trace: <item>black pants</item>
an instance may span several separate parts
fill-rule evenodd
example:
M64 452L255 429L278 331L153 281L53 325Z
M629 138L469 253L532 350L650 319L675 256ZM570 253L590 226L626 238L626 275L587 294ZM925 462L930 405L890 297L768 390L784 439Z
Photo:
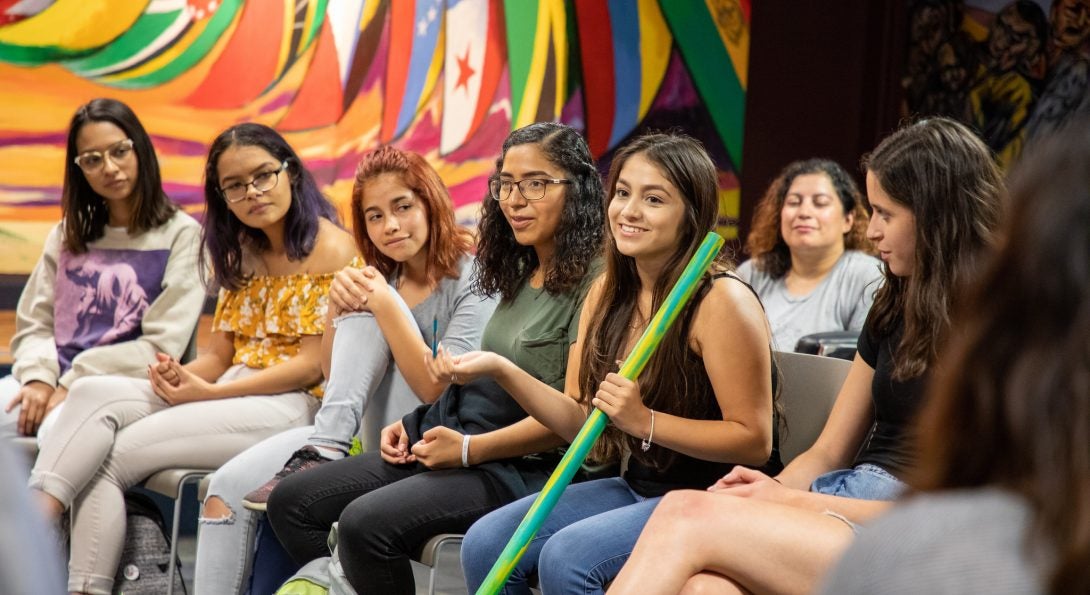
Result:
M328 554L326 539L333 522L339 521L339 557L347 578L358 594L415 594L415 586L410 560L430 537L443 533L463 533L481 516L514 500L486 473L475 468L431 471L419 464L401 466L388 464L374 451L324 464L310 470L288 476L273 490L268 503L268 517L278 538L296 562L302 564Z

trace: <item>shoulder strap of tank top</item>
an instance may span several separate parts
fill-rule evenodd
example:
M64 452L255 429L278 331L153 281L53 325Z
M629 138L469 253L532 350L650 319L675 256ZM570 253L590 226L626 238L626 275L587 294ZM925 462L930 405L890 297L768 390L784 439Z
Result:
M751 285L739 277L733 272L722 271L712 274L711 278L712 282L721 278L727 278L732 279L742 284L754 294L763 309L763 304L758 294Z

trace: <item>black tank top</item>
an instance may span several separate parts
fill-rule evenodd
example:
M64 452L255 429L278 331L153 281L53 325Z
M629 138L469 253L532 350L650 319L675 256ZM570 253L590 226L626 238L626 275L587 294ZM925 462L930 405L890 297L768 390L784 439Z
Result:
M642 463L635 457L630 457L624 478L634 491L644 497L656 497L677 489L704 489L728 473L736 464L706 461L675 452L671 462L663 469ZM701 400L704 405L701 409L704 413L699 419L713 420L721 419L721 412L701 357L690 349L686 353L685 368L677 373L687 374L691 382L695 383L694 397ZM727 277L745 285L752 292L753 288L737 277L726 273L718 273L703 283L683 315L682 326L683 336L688 337L697 306L705 297L716 279ZM773 475L782 470L778 449L778 423L774 418L773 447L771 458L760 470ZM778 374L774 358L772 364L772 381L773 395L778 389ZM654 449L665 448L653 443L647 454L654 455ZM675 412L663 411L670 414Z

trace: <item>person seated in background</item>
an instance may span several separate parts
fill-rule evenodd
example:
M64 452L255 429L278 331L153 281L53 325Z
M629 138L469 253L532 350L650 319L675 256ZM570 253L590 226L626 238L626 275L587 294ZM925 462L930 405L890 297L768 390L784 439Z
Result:
M180 358L194 332L205 296L197 271L200 225L171 202L163 191L158 161L149 135L131 109L119 100L95 99L77 109L69 126L62 193L62 221L48 234L42 255L26 283L18 304L12 347L14 362L11 375L0 379L0 439L45 434L77 378L102 374L143 377L159 351Z
M322 393L321 346L328 288L335 273L358 257L353 237L338 225L335 208L323 195L298 155L276 131L264 125L248 123L231 127L213 140L206 165L204 190L206 203L202 243L220 293L208 349L184 366L160 353L157 364L147 366L148 379L107 376L84 377L72 387L72 397L47 437L31 475L30 486L49 516L57 521L64 510L71 510L72 526L68 587L74 593L110 594L125 538L124 491L155 473L170 468L216 468L263 439L287 429L311 424Z
M1012 206L998 250L978 284L971 285L960 303L959 332L953 336L919 421L920 462L909 483L920 492L864 530L825 582L825 594L966 593L1090 593L1090 258L1090 119L1083 117L1044 144L1031 145L1010 180Z
M753 286L763 303L771 325L775 348L792 352L802 336L825 331L861 331L882 277L882 263L872 256L873 246L866 236L869 217L856 183L837 163L822 158L790 163L772 183L757 207L746 247L752 258L739 266L737 274Z
M922 120L891 135L866 159L868 196L875 213L867 230L886 264L886 275L860 337L858 352L823 430L813 446L790 462L776 478L739 466L707 490L668 493L647 524L630 559L612 586L613 592L655 595L684 592L717 593L809 593L850 543L859 525L886 511L905 489L903 479L916 458L908 429L920 407L929 372L936 364L939 345L949 330L952 297L961 282L974 276L980 251L991 244L1001 213L1003 187L1001 175L987 146L964 125L945 118Z

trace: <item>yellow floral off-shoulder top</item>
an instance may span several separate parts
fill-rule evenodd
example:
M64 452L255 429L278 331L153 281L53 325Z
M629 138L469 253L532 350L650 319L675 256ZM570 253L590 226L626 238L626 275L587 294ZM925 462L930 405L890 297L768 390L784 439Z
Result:
M233 332L234 354L232 363L262 369L284 362L298 354L303 336L323 334L328 301L328 291L335 273L322 274L301 274L278 276L253 276L238 290L221 289L212 325L213 331ZM308 392L320 398L323 392L321 384L307 388ZM354 266L362 266L362 260L357 257L350 263Z

